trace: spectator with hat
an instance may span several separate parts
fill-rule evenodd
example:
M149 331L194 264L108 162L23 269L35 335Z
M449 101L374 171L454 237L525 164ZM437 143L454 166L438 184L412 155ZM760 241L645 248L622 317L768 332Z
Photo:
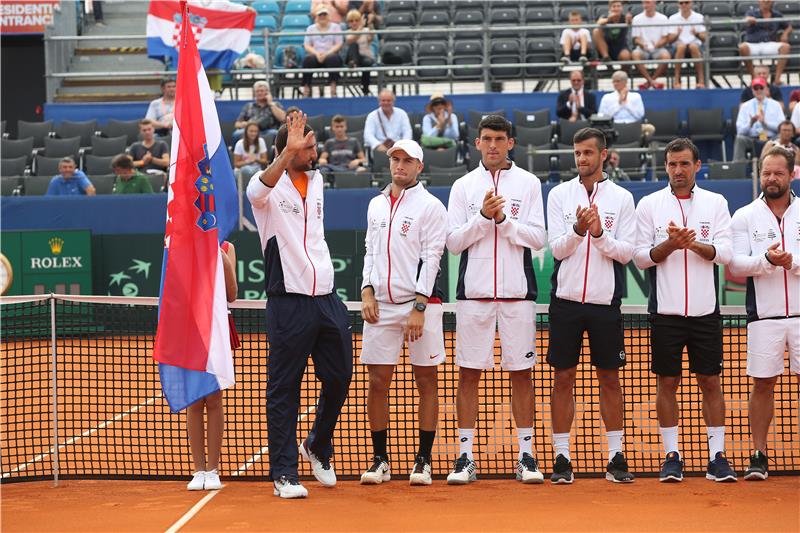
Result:
M755 97L743 104L740 108L736 123L737 134L734 146L734 161L745 160L748 152L752 153L754 157L758 156L766 142L777 135L780 123L784 121L785 117L783 110L780 104L769 97L766 90L768 82L763 78L754 78L751 84Z
M452 110L452 102L448 100L440 93L433 93L425 109L427 114L423 117L421 144L424 148L445 149L455 147L459 138L459 129L458 118Z
M304 40L306 55L303 60L303 69L330 68L338 68L343 66L342 58L339 54L344 42L341 27L338 23L333 23L330 17L331 10L324 2L315 9L315 22L306 29L307 34ZM303 94L307 97L311 97L312 72L304 72L302 78ZM330 93L332 97L336 97L336 86L339 79L339 72L330 72L328 76L330 87Z

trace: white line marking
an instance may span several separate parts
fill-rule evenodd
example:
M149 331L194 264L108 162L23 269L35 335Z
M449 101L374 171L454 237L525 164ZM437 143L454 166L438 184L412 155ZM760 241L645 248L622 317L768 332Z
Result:
M213 498L221 491L216 489L215 491L211 491L198 502L185 514L168 529L167 529L165 533L176 533L208 503Z
M117 415L111 419L105 421L95 427L93 427L59 445L57 449L61 450L83 438L89 436L126 417L151 404L162 397L163 393L159 392L158 394L130 409ZM48 451L35 457L30 461L16 467L12 470L2 475L2 478L8 478L13 474L25 470L30 466L55 453L55 447L51 447Z
M268 452L269 448L268 446L264 446L255 454L245 461L236 471L231 474L234 477L238 477L258 461ZM316 408L316 404L308 407L305 411L298 416L298 422L304 420Z

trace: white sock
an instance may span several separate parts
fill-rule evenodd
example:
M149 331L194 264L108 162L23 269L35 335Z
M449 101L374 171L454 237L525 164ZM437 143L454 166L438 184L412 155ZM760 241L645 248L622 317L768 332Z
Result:
M569 443L570 433L553 433L553 444L555 452L556 458L559 454L564 456L568 461L571 461L570 453L569 448Z
M725 446L725 426L719 426L717 427L707 427L707 432L710 461L714 460L718 452L724 452Z
M609 463L611 460L618 452L622 452L622 443L624 431L622 430L615 431L606 431L606 438L608 446L609 454Z
M664 449L665 455L671 452L676 452L680 455L678 443L679 441L679 426L675 426L673 427L660 427L659 431L661 435L662 442Z
M459 457L465 453L466 453L469 459L473 461L473 454L472 450L474 435L474 429L464 429L458 428L459 446Z
M521 459L524 453L532 454L532 440L533 428L532 427L528 428L517 428L517 435L519 448L518 459Z

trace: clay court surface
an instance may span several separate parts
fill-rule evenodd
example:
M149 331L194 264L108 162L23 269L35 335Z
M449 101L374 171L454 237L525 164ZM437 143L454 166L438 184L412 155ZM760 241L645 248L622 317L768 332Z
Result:
M323 532L334 531L588 531L797 532L800 528L800 477L775 476L764 482L739 482L735 484L719 484L700 478L688 478L681 484L661 484L654 478L639 479L632 485L613 485L603 479L579 479L571 486L523 486L512 480L481 480L467 487L451 487L437 479L431 487L409 487L402 478L381 486L363 487L352 481L342 482L334 489L323 489L315 481L305 483L311 493L307 500L281 500L272 495L271 484L259 482L230 482L214 496L181 528L181 532L260 531ZM3 485L2 490L2 530L6 532L118 532L166 531L209 493L186 491L184 482L98 481L63 481L61 487L53 489L51 481Z

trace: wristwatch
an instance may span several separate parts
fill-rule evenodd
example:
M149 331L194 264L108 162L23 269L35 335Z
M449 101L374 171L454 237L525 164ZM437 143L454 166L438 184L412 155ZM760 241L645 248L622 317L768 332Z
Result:
M414 304L414 308L416 311L423 312L426 310L427 304L422 302L417 302Z

